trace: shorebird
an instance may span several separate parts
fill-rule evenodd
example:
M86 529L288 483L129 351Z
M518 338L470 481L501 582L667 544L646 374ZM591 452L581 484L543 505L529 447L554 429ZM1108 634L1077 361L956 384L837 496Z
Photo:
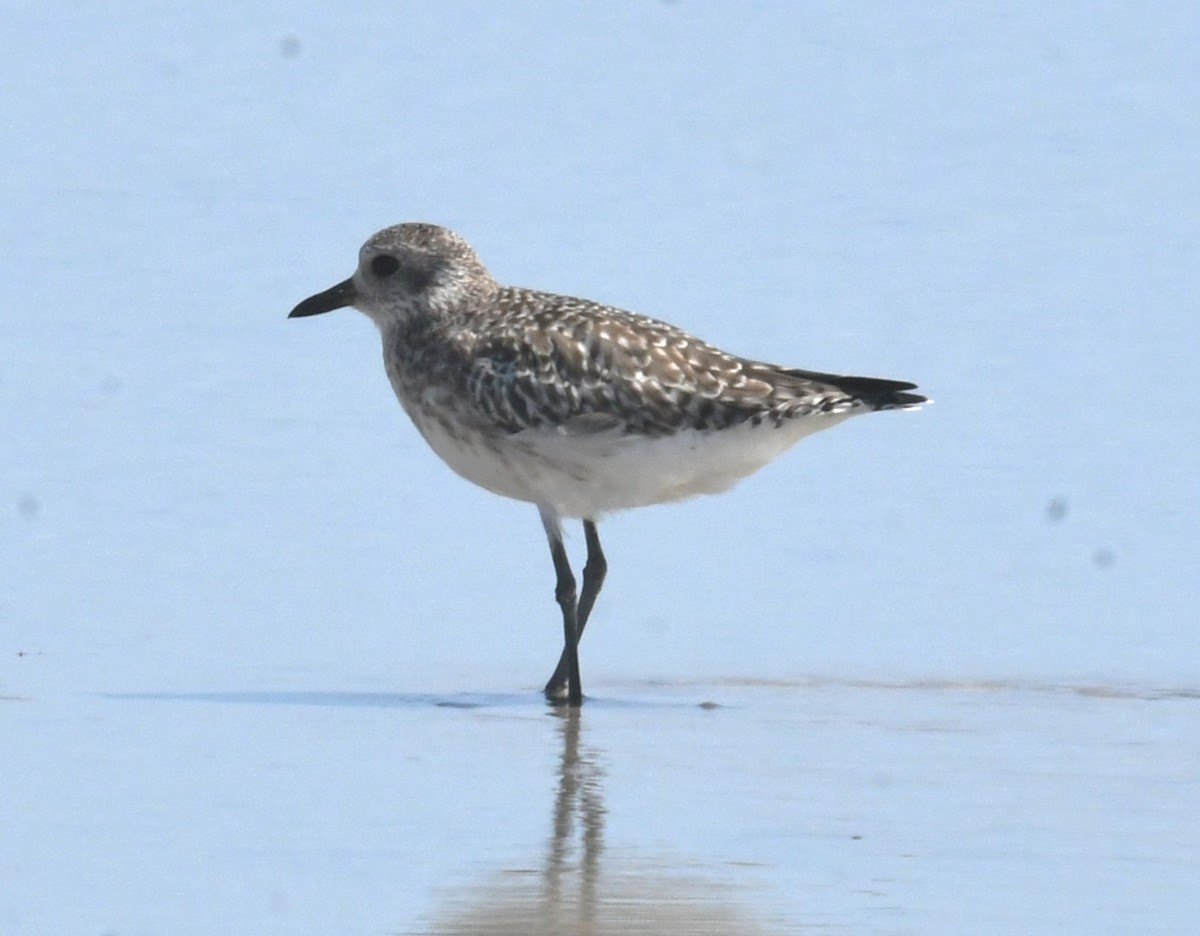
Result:
M460 476L494 493L536 505L549 543L556 577L555 598L561 610L565 648L543 692L551 702L582 703L578 645L608 569L596 522L610 512L721 492L781 454L805 436L863 412L917 408L928 400L910 382L840 375L777 366L724 352L665 322L584 299L498 284L465 240L450 230L427 223L404 223L377 232L360 249L357 271L348 279L297 304L288 318L304 317L352 306L367 315L381 330L385 370L399 402L432 449ZM582 519L587 555L579 593L561 537L563 518Z

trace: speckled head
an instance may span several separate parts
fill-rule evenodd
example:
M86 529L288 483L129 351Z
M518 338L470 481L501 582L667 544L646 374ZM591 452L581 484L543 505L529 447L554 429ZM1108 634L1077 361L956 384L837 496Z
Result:
M473 250L459 235L447 229L428 223L405 223L384 229L373 235L360 250L358 268L352 277L303 301L292 310L288 317L304 317L351 306L369 316L382 330L418 315L447 316L467 310L476 303L486 300L497 286Z

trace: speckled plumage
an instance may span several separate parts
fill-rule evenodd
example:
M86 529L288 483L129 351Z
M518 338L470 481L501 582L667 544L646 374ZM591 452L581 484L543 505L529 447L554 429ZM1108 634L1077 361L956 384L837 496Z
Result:
M431 447L458 473L491 491L538 505L554 550L562 517L579 517L590 523L606 512L722 491L807 435L863 411L916 408L926 400L907 382L809 372L746 359L724 352L664 322L587 300L497 284L462 237L433 224L402 224L382 230L364 244L354 277L298 305L291 315L304 316L351 304L374 320L382 334L386 372L399 400Z

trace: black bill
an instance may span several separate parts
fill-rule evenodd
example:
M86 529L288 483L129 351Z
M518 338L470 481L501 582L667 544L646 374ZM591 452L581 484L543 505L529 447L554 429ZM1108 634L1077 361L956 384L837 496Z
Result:
M304 317L323 313L352 305L356 297L356 292L352 280L348 279L327 290L312 296L299 303L289 314L288 318Z

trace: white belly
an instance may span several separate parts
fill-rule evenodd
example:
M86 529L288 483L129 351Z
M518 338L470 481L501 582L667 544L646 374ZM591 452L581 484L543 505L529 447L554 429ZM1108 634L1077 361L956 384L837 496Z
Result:
M756 426L746 423L726 429L705 431L685 430L669 436L649 437L630 435L617 430L578 432L533 429L509 435L485 436L441 423L414 407L408 411L432 449L459 475L494 493L548 507L565 517L595 518L613 511L722 492L772 460L805 436L837 424L851 414L814 415L790 419L778 427L768 421Z

